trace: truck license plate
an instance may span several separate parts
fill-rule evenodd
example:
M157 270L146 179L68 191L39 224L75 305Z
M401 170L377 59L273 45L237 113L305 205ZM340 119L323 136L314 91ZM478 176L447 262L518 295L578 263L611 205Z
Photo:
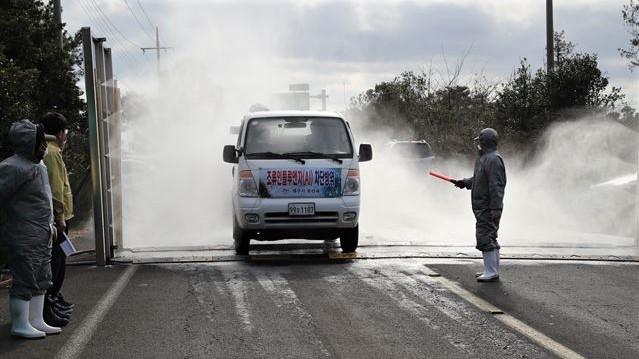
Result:
M311 216L315 215L315 204L313 203L289 203L288 208L289 216Z

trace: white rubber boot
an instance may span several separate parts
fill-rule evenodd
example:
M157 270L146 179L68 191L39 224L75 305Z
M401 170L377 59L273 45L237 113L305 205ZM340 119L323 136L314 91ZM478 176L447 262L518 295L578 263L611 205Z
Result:
M482 272L479 272L475 273L475 277L477 278L484 277L486 273L487 263L487 252L483 251L482 250L482 255L484 268Z
M482 252L484 264L484 273L478 277L477 276L477 281L482 282L489 282L498 280L499 276L497 270L497 263L498 257L496 254L497 250L493 250L491 251L486 251Z
M43 332L48 335L57 334L61 333L61 328L49 326L43 319L44 301L45 297L43 293L43 295L33 297L30 302L29 315L29 321L32 326L36 329Z
M30 339L44 338L47 334L34 328L29 322L30 302L14 297L10 297L10 313L12 322L11 325L11 335L18 337Z
M496 272L499 276L500 266L500 251L501 250L497 249L493 252L495 252L496 268Z

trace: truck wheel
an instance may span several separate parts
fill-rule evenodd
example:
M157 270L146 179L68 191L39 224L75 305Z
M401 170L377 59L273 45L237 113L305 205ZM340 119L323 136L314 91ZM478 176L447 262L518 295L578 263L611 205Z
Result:
M239 226L235 218L233 220L233 228L234 248L237 255L248 255L250 247L250 238L247 231L242 230Z
M340 238L340 245L344 253L351 253L356 251L358 244L358 226L351 229L344 230Z

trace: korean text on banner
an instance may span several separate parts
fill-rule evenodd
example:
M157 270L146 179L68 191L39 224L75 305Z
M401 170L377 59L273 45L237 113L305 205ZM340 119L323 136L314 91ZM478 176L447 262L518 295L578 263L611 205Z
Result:
M341 196L342 189L341 182L341 168L316 168L294 169L260 169L260 192L263 196L277 198L332 198Z

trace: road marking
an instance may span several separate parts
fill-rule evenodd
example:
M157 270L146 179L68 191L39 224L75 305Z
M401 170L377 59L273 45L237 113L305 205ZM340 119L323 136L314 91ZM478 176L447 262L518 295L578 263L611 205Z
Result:
M371 287L376 289L385 294L395 302L402 309L407 311L422 321L434 330L438 330L441 328L433 323L428 315L429 309L411 299L400 289L399 285L395 283L387 277L376 278L372 276L367 276L358 278ZM429 301L428 304L432 304Z
M234 300L236 312L243 324L244 330L251 332L255 329L252 324L248 307L247 298L247 288L245 284L247 280L242 278L237 278L235 273L231 273L222 271L222 274Z
M394 276L396 281L407 291L417 297L424 297L422 285L426 285L429 289L429 297L433 296L433 292L441 291L442 290L438 283L433 281L428 278L421 278L421 280L415 279L420 277L416 274L407 274L400 271L395 274L386 274L384 269L381 273L387 276ZM466 323L468 313L464 311L454 299L443 296L437 296L433 298L437 301L429 300L439 311L451 319L463 325Z
M498 308L467 290L463 288L457 283L440 276L432 279L441 283L446 288L479 309L489 313L494 314L494 318L498 320L510 328L523 335L542 347L550 351L561 358L570 359L584 359L586 358L565 346L510 315L506 314ZM427 267L431 271L433 270Z
M303 307L299 299L293 290L289 285L286 279L278 273L272 272L268 273L263 271L255 270L251 270L258 282L272 297L278 308L283 308L295 314L308 325L312 327L312 316ZM332 357L319 337L313 331L309 331L306 335L321 352L324 357Z
M502 324L492 320L468 301L446 287L421 264L413 266L404 266L400 268L386 266L382 268L373 264L362 263L349 267L349 271L357 276L361 281L378 289L396 302L400 308L410 313L433 329L440 327L440 336L453 346L464 351L471 357L492 357L496 351L502 352L504 357L514 357L524 353L530 353L532 357L547 356L548 350L515 330L505 330ZM484 309L492 309L496 307L485 306ZM338 281L337 277L328 279Z
M74 331L72 336L65 344L56 355L55 359L71 359L78 358L92 337L101 321L108 312L137 270L138 266L132 264L123 272L117 280L106 292L92 311L83 321L78 328Z
M419 281L407 274L393 269L369 269L364 271L365 275L361 275L360 271L350 267L350 271L360 277L359 279L384 293L398 304L400 308L406 310L435 331L441 330L441 326L432 320L432 311L437 311L441 313L452 321L463 327L470 328L469 323L478 323L473 317L473 313L464 310L460 305L436 293L443 290L439 283ZM456 332L452 332L444 337L449 344L473 356L475 341L468 341L475 336ZM425 305L419 303L408 297L406 293L420 299Z

